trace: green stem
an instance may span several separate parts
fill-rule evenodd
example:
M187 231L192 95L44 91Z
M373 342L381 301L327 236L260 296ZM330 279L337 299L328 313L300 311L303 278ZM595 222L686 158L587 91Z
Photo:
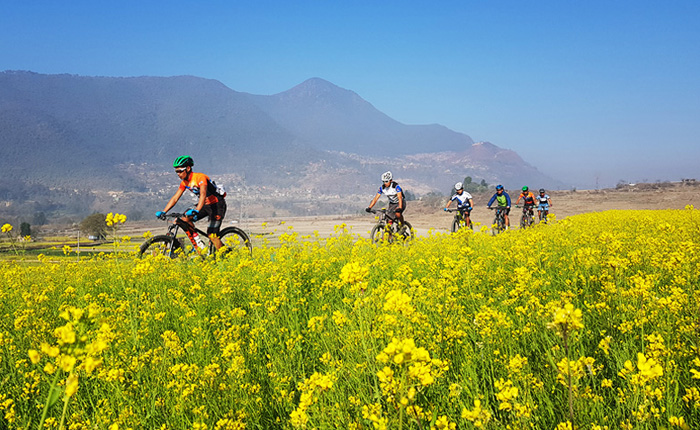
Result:
M65 417L67 410L69 399L68 395L64 395L64 403L60 422L59 426L59 430L63 430L64 428Z
M56 374L52 383L50 387L45 405L42 414L39 425L39 429L43 428L43 425L48 412L49 406L52 396L53 391L55 387L59 377L60 371L61 370L57 369Z
M569 419L573 429L574 422L573 399L572 379L571 374L571 363L569 355L568 336L568 332L565 327L563 331L563 336L565 352L567 359L568 395L569 415Z

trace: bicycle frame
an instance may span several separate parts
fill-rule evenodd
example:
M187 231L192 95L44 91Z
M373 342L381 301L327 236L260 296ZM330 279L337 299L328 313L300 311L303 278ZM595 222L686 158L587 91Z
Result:
M171 243L168 252L172 252L172 247L179 231L181 229L185 232L192 245L194 250L200 250L193 236L195 232L198 234L208 238L208 236L204 231L192 226L182 219L180 214L176 214L174 213L166 216L175 218L168 227L166 235L171 237L174 239ZM210 254L214 245L209 239L208 250Z
M469 222L467 226L469 228L473 227L472 226L472 222L470 216L470 210L457 208L453 209L448 207L447 212L454 212L455 214L454 213L453 223L455 222L459 223L467 221L467 217L469 217Z
M371 213L375 214L379 213L379 219L373 228L371 234L372 241L375 241L373 233L381 228L384 234L386 234L390 237L389 241L392 241L394 235L402 235L406 238L411 239L413 236L411 224L406 221L400 222L391 218L387 213L387 208L382 208L378 210L370 210Z

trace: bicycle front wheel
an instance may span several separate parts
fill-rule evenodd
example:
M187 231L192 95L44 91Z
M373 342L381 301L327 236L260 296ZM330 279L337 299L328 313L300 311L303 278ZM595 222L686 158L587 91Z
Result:
M242 229L235 227L228 227L221 230L219 236L223 244L231 250L247 249L247 250L252 256L252 244L248 235Z
M153 256L158 255L164 255L171 258L175 258L182 253L182 246L179 240L178 240L166 235L160 235L149 238L140 246L138 256L143 257L149 255Z
M458 218L454 218L451 227L451 232L453 233L457 232L460 228L461 227L461 223L459 219Z
M390 231L384 223L379 223L373 227L370 233L371 242L377 244L385 242L391 242L392 239Z

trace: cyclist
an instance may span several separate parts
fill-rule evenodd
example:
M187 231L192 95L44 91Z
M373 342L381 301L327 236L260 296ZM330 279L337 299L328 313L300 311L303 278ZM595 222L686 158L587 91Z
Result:
M498 205L504 212L504 216L506 227L506 229L509 229L509 213L511 205L511 200L509 194L505 191L503 186L499 184L496 187L496 193L492 196L487 205L490 210L492 204L496 201Z
M444 209L446 212L454 200L457 201L457 207L459 211L463 214L467 226L471 226L470 213L473 207L473 198L469 193L464 191L462 182L458 182L454 185L455 193L451 198Z
M193 159L188 155L177 157L172 165L181 181L178 189L162 211L155 212L158 218L163 217L170 209L176 205L186 189L198 196L198 202L195 208L187 210L182 219L194 228L193 222L208 216L210 221L207 233L217 250L223 246L218 234L226 211L225 193L221 195L214 184L206 174L193 172ZM191 232L187 232L189 237Z
M538 219L542 219L543 212L548 214L549 207L552 205L550 197L545 193L545 189L539 189L539 194L536 199L538 203Z
M518 197L516 201L516 206L522 197L523 201L523 212L529 211L530 215L534 215L533 208L535 204L535 195L531 192L530 192L528 187L524 186L521 193Z
M393 176L391 172L387 171L381 175L382 184L377 193L372 200L369 205L365 210L370 213L372 207L374 206L382 194L386 195L389 201L387 212L390 222L395 218L401 225L403 222L403 213L406 207L406 201L403 195L403 192L399 184L393 181Z

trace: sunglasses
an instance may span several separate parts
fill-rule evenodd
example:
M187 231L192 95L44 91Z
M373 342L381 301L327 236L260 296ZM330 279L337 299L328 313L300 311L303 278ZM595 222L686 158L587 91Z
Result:
M178 174L186 171L186 167L185 169L177 169L174 171Z

